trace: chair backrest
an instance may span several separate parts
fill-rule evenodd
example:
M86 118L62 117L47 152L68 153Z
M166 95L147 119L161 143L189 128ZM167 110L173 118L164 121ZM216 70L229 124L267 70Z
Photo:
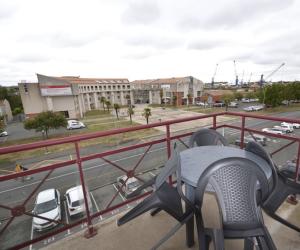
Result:
M273 192L278 182L278 169L276 165L274 163L270 155L263 147L263 146L256 142L250 141L252 142L248 142L246 147L245 150L257 155L258 156L262 158L268 163L270 167L272 172L272 176L270 184L270 193Z
M195 204L200 210L202 206L203 196L208 182L212 185L216 193L219 206L222 214L223 225L223 229L240 230L254 229L261 226L263 222L261 217L261 213L257 203L256 197L258 189L257 182L259 182L259 188L262 196L265 200L269 192L269 187L267 177L261 168L254 161L243 158L235 157L230 157L215 162L208 166L199 178L196 190L195 200Z
M228 146L228 143L226 139L219 133L215 130L206 128L203 128L193 133L189 141L189 147L199 146L216 145L220 144L226 146Z

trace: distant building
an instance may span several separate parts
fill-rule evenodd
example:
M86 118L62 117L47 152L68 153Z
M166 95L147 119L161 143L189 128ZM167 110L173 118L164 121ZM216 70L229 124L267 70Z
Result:
M135 104L142 103L157 104L166 103L180 105L184 105L189 101L190 104L194 104L198 99L199 101L203 91L203 82L191 76L186 77L168 78L159 79L137 80L131 82L133 94L133 100Z
M0 100L0 116L3 116L4 118L5 123L10 122L13 118L13 117L10 104L5 98L4 100Z
M231 90L205 90L201 98L201 101L206 102L210 104L215 103L217 101L221 101L223 96L226 95L232 95L234 92Z
M38 82L36 83L32 83L22 82L18 84L21 97L26 117L30 117L42 112L47 111L62 112L66 118L82 118L87 111L95 109L99 109L103 106L100 102L101 97L104 97L111 102L111 104L117 103L121 105L126 105L132 98L131 88L128 79L124 78L119 79L97 78L81 78L76 76L54 77L37 74Z

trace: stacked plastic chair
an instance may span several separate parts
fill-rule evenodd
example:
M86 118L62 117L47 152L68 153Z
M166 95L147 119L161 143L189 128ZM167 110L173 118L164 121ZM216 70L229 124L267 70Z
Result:
M149 196L119 219L117 223L119 226L122 225L144 213L152 209L158 209L163 210L177 220L179 222L151 249L156 249L167 240L183 225L189 220L193 217L194 213L193 204L187 199L183 193L182 188L181 181L180 160L179 155L175 149L174 152L170 159L167 162L165 166L160 173L154 180L154 192ZM168 177L175 173L177 177L177 184L175 187L168 183L167 182ZM185 208L185 213L182 205L182 201L184 201L186 205ZM153 183L153 179L151 181L145 184L145 185ZM146 186L142 186L141 189L142 189Z
M244 239L245 245L245 249L250 249L253 247L252 238L256 239L259 249L264 249L272 250L276 248L270 235L264 224L261 209L259 203L266 200L270 192L270 187L269 182L263 170L254 162L244 158L233 157L220 160L210 165L199 178L195 196L195 205L197 208L196 217L199 245L201 242L200 249L209 249L209 242L213 242L215 249L224 249L224 239ZM222 220L221 229L210 229L204 227L201 209L205 190L208 183L213 186L218 202ZM257 194L259 189L259 199Z
M249 142L244 150L246 150L255 154L265 159L268 163L272 165L276 173L275 175L276 179L276 183L273 178L274 183L272 192L269 196L267 200L263 202L262 206L264 210L269 216L283 224L288 227L300 233L300 228L284 219L275 213L281 205L286 199L289 195L300 194L300 184L291 179L291 174L283 169L284 170L279 170L272 160L269 154L265 150L262 146L257 143L253 142Z

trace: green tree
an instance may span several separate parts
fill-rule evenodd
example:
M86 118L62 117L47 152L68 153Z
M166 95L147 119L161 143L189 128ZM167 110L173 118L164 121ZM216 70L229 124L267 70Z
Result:
M0 116L0 132L3 132L5 128L5 125L4 116Z
M109 100L106 100L105 102L108 112L110 111L111 103Z
M115 110L118 121L119 119L119 113L120 105L116 103L113 105L113 106Z
M152 114L151 113L151 109L149 108L145 108L143 114L142 114L145 118L148 125L149 122L149 118Z
M177 106L177 96L175 94L173 97L173 105L176 106Z
M100 102L101 102L103 106L103 110L105 111L106 98L103 96L100 98Z
M12 112L13 115L17 115L23 113L23 110L19 107L18 107L14 108L14 110Z
M132 106L131 105L129 106L127 111L130 118L130 121L132 125L132 115L134 115L134 110Z
M234 92L233 96L234 94L234 99L237 99L239 101L243 98L243 94L240 92Z
M224 95L222 98L223 102L224 102L226 111L228 110L228 105L229 107L230 102L234 100L234 96L230 94L226 94L228 95Z
M191 94L187 94L187 106L189 106L190 98L191 98Z
M43 112L39 114L35 117L29 119L24 122L24 128L28 130L35 129L36 132L44 132L46 136L46 138L48 138L48 134L50 129L57 129L61 127L66 127L67 125L67 121L65 117L61 114L59 113L55 113L51 111L46 111L48 112Z

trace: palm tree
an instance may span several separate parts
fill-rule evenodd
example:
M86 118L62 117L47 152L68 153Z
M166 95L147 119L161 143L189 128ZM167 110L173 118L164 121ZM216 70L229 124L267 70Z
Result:
M191 97L191 94L187 94L187 106L189 106L189 101Z
M100 102L102 103L104 111L105 111L106 98L103 96L100 98Z
M132 106L131 105L129 106L127 111L129 116L130 116L130 121L132 125L132 115L134 115L134 111Z
M111 106L111 102L107 100L108 101L105 101L106 106L108 111L108 113Z
M149 122L149 118L151 115L151 109L149 108L145 108L143 114L142 114L146 119L147 125Z
M120 108L120 105L116 103L113 105L113 106L115 110L118 121L119 119L118 112Z

